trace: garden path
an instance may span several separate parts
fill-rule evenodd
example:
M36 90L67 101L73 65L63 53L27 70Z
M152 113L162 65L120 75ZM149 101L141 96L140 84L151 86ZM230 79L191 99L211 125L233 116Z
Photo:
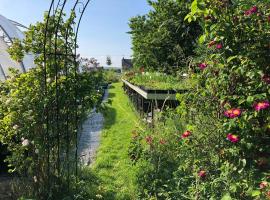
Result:
M81 164L86 165L88 165L93 162L93 161L95 157L96 151L100 143L100 134L101 134L104 122L104 118L102 113L98 112L96 112L96 108L94 108L82 125L78 147L78 153L80 158ZM106 101L108 98L108 90L106 89L104 94L103 101Z

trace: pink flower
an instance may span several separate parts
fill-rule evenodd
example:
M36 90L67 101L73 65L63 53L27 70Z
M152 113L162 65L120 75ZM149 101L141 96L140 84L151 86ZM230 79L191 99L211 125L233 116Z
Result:
M152 145L153 140L152 136L147 136L146 139L146 143L150 145L151 143Z
M258 12L258 7L256 6L254 6L249 9L250 10L245 11L245 15L248 16L250 15Z
M239 108L235 108L233 109L232 109L225 111L224 115L225 113L225 117L226 116L230 118L235 118L240 116L242 112L241 111Z
M192 133L192 132L187 130L187 131L184 132L181 137L183 139L189 137Z
M264 76L263 74L262 80L266 83L270 84L270 77L269 76L265 74Z
M265 109L269 108L270 105L268 101L265 101L261 102L254 104L254 107L256 111L264 110Z
M205 178L206 176L206 171L202 170L198 172L198 176L201 178Z
M258 9L258 7L257 6L253 6L250 10L251 13L257 13Z
M218 49L222 49L223 47L224 46L220 43L216 45L217 50Z
M268 186L268 182L264 181L262 181L259 186L261 190L262 189L263 189Z
M248 16L252 14L250 10L246 10L248 11L245 11L244 15Z
M207 66L207 64L205 63L201 63L198 65L201 70L204 70Z
M239 136L235 135L230 133L230 134L227 135L227 139L233 143L237 143L239 140Z

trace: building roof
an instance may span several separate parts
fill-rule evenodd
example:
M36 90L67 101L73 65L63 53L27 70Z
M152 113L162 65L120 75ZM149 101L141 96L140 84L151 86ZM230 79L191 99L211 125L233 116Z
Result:
M132 68L133 67L132 60L133 59L128 59L122 58L122 69L126 70Z
M29 69L34 67L34 57L31 53L26 55L21 63L12 60L7 50L12 43L15 38L18 39L23 40L25 36L24 37L24 33L16 26L21 25L18 23L10 20L1 15L0 16L0 80L5 80L8 75L9 75L9 71L8 69L12 67L13 68L17 69L21 72L27 71Z

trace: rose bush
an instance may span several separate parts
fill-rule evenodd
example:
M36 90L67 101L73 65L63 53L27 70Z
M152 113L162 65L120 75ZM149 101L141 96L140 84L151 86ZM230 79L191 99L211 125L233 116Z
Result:
M171 126L176 128L178 123L182 124L182 128L178 128L179 136L175 135L176 130L158 128L153 132L152 138L166 131L167 135L162 138L166 141L174 141L175 145L169 145L164 149L160 150L159 145L156 140L142 147L141 161L146 170L141 179L146 189L142 190L143 198L167 199L269 199L269 189L268 185L270 169L269 157L270 131L269 100L270 48L269 44L270 34L270 6L268 1L262 1L254 0L250 1L240 0L233 1L223 0L194 0L191 6L191 12L186 16L186 20L199 22L204 31L203 35L199 38L199 42L190 72L190 76L195 77L198 81L197 85L184 94L178 95L180 105L177 110L180 116L177 123ZM157 155L165 159L156 159ZM143 156L146 150L148 156ZM137 145L143 145L140 141ZM172 163L169 167L166 163ZM155 185L154 189L149 186Z

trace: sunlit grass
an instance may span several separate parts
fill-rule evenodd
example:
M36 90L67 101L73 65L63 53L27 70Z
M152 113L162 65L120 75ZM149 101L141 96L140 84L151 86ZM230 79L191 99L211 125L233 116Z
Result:
M130 105L128 98L123 92L121 83L114 83L109 90L112 103L105 112L105 120L104 131L102 132L101 143L97 153L96 160L92 166L90 171L94 174L96 183L92 185L89 189L95 191L96 197L108 200L113 199L122 200L137 199L136 172L137 171L136 167L132 165L128 155L128 148L130 143L132 130L136 127L140 127L140 123L138 118Z

